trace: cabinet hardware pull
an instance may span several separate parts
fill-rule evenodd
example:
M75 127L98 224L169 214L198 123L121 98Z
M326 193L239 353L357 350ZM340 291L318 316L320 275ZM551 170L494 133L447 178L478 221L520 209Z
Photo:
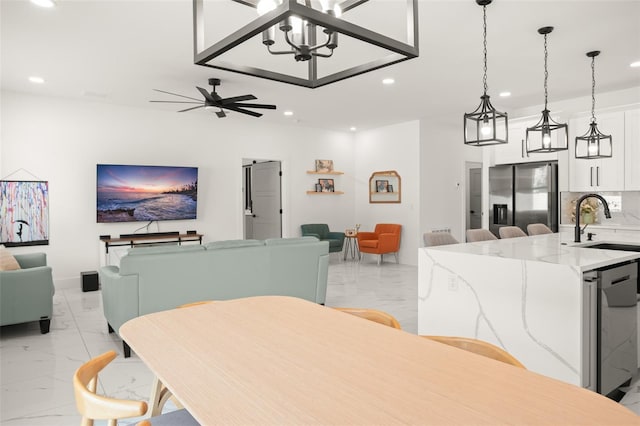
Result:
M593 166L591 166L590 169L590 186L593 186Z
M599 186L599 166L597 166L596 169L596 186Z

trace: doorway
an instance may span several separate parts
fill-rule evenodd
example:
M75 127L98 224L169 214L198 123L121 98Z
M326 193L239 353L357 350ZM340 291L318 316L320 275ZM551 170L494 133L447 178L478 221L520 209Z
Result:
M482 227L482 163L474 163L468 162L466 165L467 176L466 213L466 229L478 229Z
M265 160L243 159L243 199L244 229L243 234L245 239L257 239L278 238L282 237L282 227L281 162L274 160Z

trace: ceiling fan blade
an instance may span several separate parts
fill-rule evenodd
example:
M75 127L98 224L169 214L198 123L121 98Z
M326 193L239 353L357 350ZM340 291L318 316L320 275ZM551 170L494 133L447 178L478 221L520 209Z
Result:
M206 89L200 87L196 87L205 98L208 101L212 103L216 103L216 101Z
M263 114L243 109L235 106L229 105L223 105L225 106L220 106L223 108L242 113L252 116L257 117L261 117Z
M239 96L227 98L224 98L219 101L219 103L226 104L234 103L236 102L248 100L253 100L258 99L253 95L242 95L244 96Z
M148 102L157 103L176 103L195 104L202 104L202 101L196 101L198 102L192 101L165 101L155 100L151 100Z
M155 91L163 93L181 97L197 101L201 101L200 99L194 98L187 96L182 95L174 93L161 90L157 89L152 89Z
M184 112L200 108L204 108L204 105L200 105L200 106L193 107L178 111L179 112Z
M239 103L238 103L235 103L230 105L238 107L250 108L261 109L276 109L276 105L262 104Z
M226 117L226 113L222 110L221 110L214 113L216 114L218 118L222 118Z

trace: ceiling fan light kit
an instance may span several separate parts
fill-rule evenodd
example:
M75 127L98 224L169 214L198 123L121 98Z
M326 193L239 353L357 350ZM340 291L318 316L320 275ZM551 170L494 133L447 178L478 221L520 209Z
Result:
M508 142L508 113L497 111L490 102L490 97L487 93L487 67L486 6L491 4L492 0L476 0L476 3L483 8L483 37L484 73L483 78L484 92L481 98L480 104L473 112L464 114L464 141L465 145L482 146L504 144Z
M527 128L526 133L526 147L528 153L543 153L561 151L568 149L568 125L559 123L552 119L548 107L548 89L547 85L548 79L547 58L548 60L547 35L553 31L553 27L547 26L538 29L538 33L544 36L544 108L541 119L532 127Z
M204 0L193 0L194 34L194 63L200 65L310 88L316 88L413 58L418 57L418 21L417 0L406 0L406 19L407 41L403 42L339 18L340 13L344 14L355 8L366 4L368 0L226 0L257 9L256 18L238 30L209 46L205 46L205 21ZM353 66L348 66L336 72L320 75L318 60L331 61L335 50L340 49L340 34L385 50L385 56ZM224 54L246 42L255 42L254 37L261 34L266 54L279 55L282 61L290 60L295 66L290 73L282 70L268 69L224 61ZM276 35L279 31L284 38L284 43L276 48Z
M599 55L601 51L591 51L586 53L587 57L591 58L592 80L592 96L591 119L588 131L583 135L575 138L575 159L588 159L607 158L612 157L612 136L604 134L598 129L595 114L595 57Z

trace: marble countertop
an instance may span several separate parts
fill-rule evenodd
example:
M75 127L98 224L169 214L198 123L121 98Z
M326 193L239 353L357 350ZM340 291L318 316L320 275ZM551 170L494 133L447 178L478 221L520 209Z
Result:
M640 259L640 252L595 249L582 247L577 243L573 243L573 232L562 232L552 234L515 238L431 247L424 248L430 250L447 251L475 255L480 255L549 263L569 266L577 269L582 272L636 259ZM583 237L582 245L601 243L623 243L640 245L640 240L637 235L617 233L614 239L610 238L589 242Z

